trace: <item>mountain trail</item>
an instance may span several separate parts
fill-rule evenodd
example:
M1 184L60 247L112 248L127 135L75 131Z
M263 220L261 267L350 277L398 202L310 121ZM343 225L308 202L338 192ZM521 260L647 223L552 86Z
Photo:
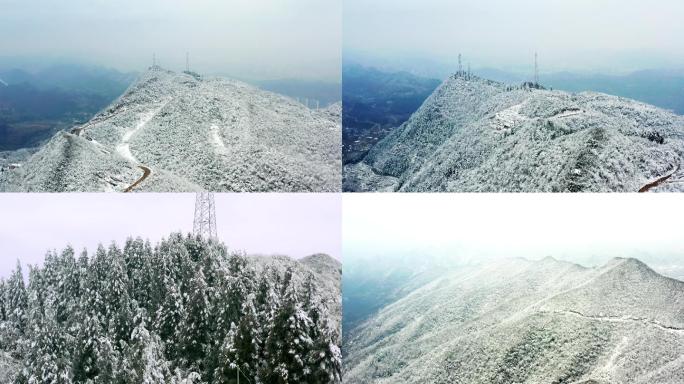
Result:
M143 175L137 180L132 184L123 191L125 192L130 192L137 186L145 180L151 173L151 169L143 165L141 165L137 166L143 170Z
M639 190L640 193L647 192L653 188L658 186L662 184L667 181L679 171L681 164L682 163L678 163L675 167L674 170L667 174L645 185L641 188Z
M684 336L684 328L680 328L672 326L664 325L656 321L646 318L606 316L596 316L586 315L574 310L556 310L552 311L542 311L542 312L558 314L567 314L576 317L599 321L623 323L633 323L649 325L673 333Z
M143 175L131 185L124 190L124 192L129 192L144 181L151 173L151 169L148 167L140 163L131 152L129 142L133 136L152 120L173 98L168 98L158 108L151 110L144 114L136 126L133 129L126 131L122 137L121 143L116 146L116 151L130 162L135 163L143 170Z
M141 118L137 125L132 129L125 132L121 139L121 143L116 146L116 151L122 156L128 160L133 163L139 163L139 162L130 151L130 147L129 142L135 133L139 131L161 111L171 100L171 98L169 98L159 107L155 109L151 110L146 113L142 114Z

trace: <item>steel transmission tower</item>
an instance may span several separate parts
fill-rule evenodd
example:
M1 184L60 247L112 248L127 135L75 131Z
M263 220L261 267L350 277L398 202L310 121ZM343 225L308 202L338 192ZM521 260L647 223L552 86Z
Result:
M212 192L197 192L196 197L193 230L194 235L209 239L213 239L217 238L215 211L214 196Z

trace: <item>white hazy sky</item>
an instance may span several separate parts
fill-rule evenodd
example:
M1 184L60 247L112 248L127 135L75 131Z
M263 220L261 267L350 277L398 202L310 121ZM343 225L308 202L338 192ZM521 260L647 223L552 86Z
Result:
M114 240L121 246L128 236L141 237L154 243L172 232L181 231L185 233L192 231L195 194L152 193L136 194L70 193L66 194L0 194L0 277L7 277L19 259L23 265L40 263L48 250L55 249L60 251L69 243L79 252L85 247L92 254L100 242L107 246ZM215 194L216 215L218 236L231 249L242 250L254 254L283 254L297 258L316 253L326 253L339 259L341 255L341 198L338 194Z
M344 0L343 48L381 57L413 55L454 60L459 50L474 66L515 67L531 66L534 52L538 50L543 70L631 70L645 68L684 67L684 1L677 0L644 1L640 0L435 0Z
M682 237L681 219L684 215L684 199L678 194L645 195L639 194L367 194L344 194L343 199L343 251L345 262L381 257L385 258L428 255L453 258L465 262L476 262L480 259L507 257L522 257L537 259L548 255L582 264L602 263L615 256L630 257L638 256L644 261L665 266L684 266L684 241Z
M120 0L116 1L98 0L0 0L0 56L52 56L62 58L87 59L95 63L125 70L142 70L151 64L152 53L156 52L160 64L171 69L185 69L185 52L190 51L192 67L201 72L222 72L256 79L289 77L334 80L339 78L341 35L341 0Z

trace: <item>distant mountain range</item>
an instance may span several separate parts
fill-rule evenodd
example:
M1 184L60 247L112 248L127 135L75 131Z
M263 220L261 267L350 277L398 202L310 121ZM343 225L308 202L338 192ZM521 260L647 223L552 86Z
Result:
M310 107L318 107L323 108L341 101L341 87L340 83L311 80L293 79L275 79L271 80L257 80L248 82L266 90L288 96L295 99L299 99L300 102L304 103L308 102Z
M203 78L193 73L176 73L154 66L142 75L122 96L86 123L57 134L19 168L0 173L0 190L17 191L194 191L202 189L216 191L338 191L341 177L340 134L341 126L339 104L320 109L312 109L290 98L262 90L238 81L219 78Z
M535 84L513 86L461 73L446 79L411 117L408 121L373 146L360 163L345 165L343 189L347 191L497 191L518 192L545 191L549 192L679 190L684 186L680 170L684 151L684 117L665 110L636 101L594 92L572 93L545 89Z
M542 260L505 259L474 266L451 269L437 269L416 274L396 284L395 291L403 292L386 303L374 314L350 330L345 329L344 352L344 383L366 383L595 383L681 383L684 376L684 282L662 276L637 259L616 258L598 268L588 268L548 257Z
M665 109L671 110L680 115L684 115L684 71L668 70L642 70L626 74L618 75L610 75L598 73L586 73L562 72L540 73L540 83L546 87L571 92L580 92L589 91L605 93L641 101ZM495 69L483 68L474 72L479 76L493 80L513 84L517 84L530 80L528 76L523 76Z
M0 69L0 151L13 150L36 146L49 138L57 131L88 120L96 113L116 99L133 81L136 75L131 73L122 73L115 70L100 67L71 64L61 64L43 67L29 71L14 68Z

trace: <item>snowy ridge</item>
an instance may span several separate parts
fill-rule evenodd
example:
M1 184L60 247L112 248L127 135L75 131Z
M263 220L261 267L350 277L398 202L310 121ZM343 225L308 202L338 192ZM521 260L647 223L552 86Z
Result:
M548 258L537 262L520 259L496 261L477 267L448 272L385 307L374 316L355 328L343 343L346 354L344 376L346 383L557 383L561 382L634 383L675 383L684 380L681 357L684 352L684 282L661 276L636 259L616 259L599 268L589 268Z
M339 191L341 180L341 116L333 109L311 110L289 98L255 88L237 81L220 78L199 78L183 73L179 74L157 68L144 73L121 97L87 123L71 130L71 134L84 140L81 145L86 154L72 154L90 164L84 170L81 163L74 163L61 149L62 134L57 135L19 170L11 172L0 180L0 190L15 191L83 191L125 190L138 178L134 176L115 186L99 180L117 176L121 162L148 167L152 174L136 187L135 191L192 191L200 189L216 191ZM107 152L106 156L89 157L90 146L104 148ZM63 163L63 173L50 174L50 164ZM90 172L95 168L103 174L98 179ZM53 179L51 185L35 181Z
M681 165L684 154L684 117L640 102L598 93L586 92L575 94L558 91L509 86L475 77L467 78L455 75L446 80L404 124L374 146L360 163L344 166L344 189L350 191L525 191L574 192L637 191ZM684 190L683 176L679 174L647 190L656 191Z

